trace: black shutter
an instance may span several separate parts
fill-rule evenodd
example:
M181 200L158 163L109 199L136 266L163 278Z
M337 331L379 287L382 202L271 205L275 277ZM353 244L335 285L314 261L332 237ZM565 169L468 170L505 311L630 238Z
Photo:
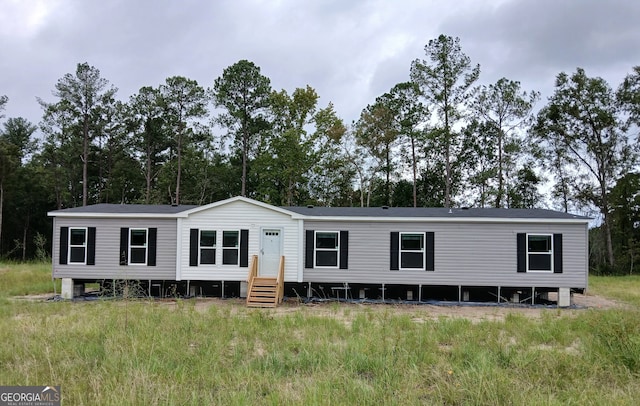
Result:
M349 232L345 230L346 231L340 231L340 260L339 269L348 269L348 236Z
M148 228L148 239L147 266L156 266L157 236L157 228Z
M434 232L425 232L426 239L425 243L426 255L426 271L435 271L434 260Z
M399 232L391 232L390 237L390 270L399 270Z
M190 229L190 241L189 262L189 266L197 266L198 264L199 236L199 229Z
M249 230L241 230L240 235L240 254L239 267L248 267L248 244Z
M563 273L563 251L562 234L553 234L553 253L554 273Z
M314 235L315 235L313 230L306 230L305 253L305 268L312 269L314 264Z
M61 227L60 230L59 264L64 265L68 263L68 239L69 227Z
M517 272L526 272L526 233L517 233Z
M95 259L96 237L96 227L88 227L87 244L87 265L95 265Z
M129 232L129 228L121 228L120 239L120 256L119 261L120 265L128 265L128 248Z

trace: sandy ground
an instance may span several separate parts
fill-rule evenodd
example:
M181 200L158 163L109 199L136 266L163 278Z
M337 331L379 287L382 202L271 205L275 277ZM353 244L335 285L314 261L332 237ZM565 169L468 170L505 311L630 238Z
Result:
M251 309L250 311L268 312L272 316L288 315L300 312L311 315L338 318L348 323L360 313L364 311L371 312L393 312L397 314L408 314L415 323L444 318L466 318L475 323L485 320L503 320L507 315L516 313L533 319L541 318L544 312L557 312L558 316L567 315L571 316L590 309L604 309L622 307L627 305L599 296L574 294L572 308L560 309L555 306L546 306L479 304L444 304L440 305L426 304L395 304L343 302L319 302L301 303L293 301L285 302L276 308L262 309ZM197 300L195 306L198 311L207 312L212 306L229 308L231 314L245 310L245 301L241 299L230 299L206 298ZM163 300L160 302L167 306L175 306L175 300Z
M504 304L500 305L492 304L465 304L461 305L453 304L422 304L418 305L406 304L354 303L321 302L301 303L291 301L285 302L276 308L264 309L254 309L250 311L263 311L275 316L293 314L297 312L302 312L312 315L350 319L362 311L379 312L386 312L391 311L398 314L409 314L415 322L445 318L466 318L474 322L497 320L503 320L508 314L517 314L536 319L541 317L544 312L557 312L557 316L574 315L589 309L606 309L624 307L628 305L599 296L588 294L574 294L572 308L560 309L554 306L536 306ZM241 299L197 298L185 301L195 301L195 308L201 312L207 312L213 306L227 310L232 314L239 313L245 309L245 302ZM46 301L53 296L51 294L14 297L17 300ZM162 306L175 307L177 302L173 299L154 299L154 302ZM78 305L87 302L77 301Z
M374 304L352 303L315 303L301 304L285 303L277 308L267 310L277 314L286 314L304 309L310 314L324 315L331 317L349 318L361 311L385 312L392 311L399 314L409 314L415 322L445 318L466 318L474 322L486 320L502 320L509 314L519 314L536 319L542 317L543 312L558 312L558 315L573 315L591 308L606 309L626 306L625 305L600 296L575 294L573 300L573 307L565 309L560 309L555 306L504 305L488 304L484 305L466 304L461 305L453 304L434 305L430 304L413 305L409 304ZM204 310L212 304L206 303L196 305Z

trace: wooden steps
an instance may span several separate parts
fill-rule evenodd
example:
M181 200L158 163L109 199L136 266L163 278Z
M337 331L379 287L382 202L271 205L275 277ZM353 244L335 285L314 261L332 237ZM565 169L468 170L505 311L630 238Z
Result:
M285 257L281 255L277 277L262 277L258 276L258 256L253 254L247 280L248 287L246 303L248 307L275 307L283 301L284 285L284 265Z
M254 277L252 285L249 292L247 294L247 307L276 307L278 303L278 282L276 277Z

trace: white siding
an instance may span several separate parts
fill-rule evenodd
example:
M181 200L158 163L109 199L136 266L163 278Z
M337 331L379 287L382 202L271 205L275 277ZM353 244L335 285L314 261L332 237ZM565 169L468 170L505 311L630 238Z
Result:
M176 253L176 219L110 219L88 218L73 218L55 217L54 222L52 251L53 275L56 278L93 279L152 279L175 280ZM137 228L157 228L157 237L156 266L120 265L120 227ZM95 265L59 264L60 227L71 227L96 227Z
M587 288L587 224L542 224L502 222L498 223L430 223L425 221L406 223L311 221L305 221L304 230L349 230L349 269L304 269L304 282L329 282L446 285ZM517 233L563 233L563 274L545 273L517 273ZM435 271L412 270L390 271L390 235L391 231L434 231L434 253Z
M257 255L260 248L261 230L265 228L281 228L283 236L282 247L285 258L285 281L290 282L298 281L298 270L301 265L298 243L301 237L299 233L298 220L294 220L288 215L256 205L242 201L235 201L230 203L193 213L188 217L180 221L181 226L180 235L181 242L180 253L180 279L185 280L209 280L246 281L248 274L248 268L221 264L221 246L223 230L238 230L245 229L249 230L249 241L248 245L249 263L252 255ZM213 230L217 231L217 240L216 265L209 265L189 266L190 228Z

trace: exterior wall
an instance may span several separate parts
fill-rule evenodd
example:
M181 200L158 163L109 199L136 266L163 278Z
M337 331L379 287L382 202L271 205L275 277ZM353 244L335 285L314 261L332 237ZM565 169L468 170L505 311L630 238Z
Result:
M52 256L54 278L95 279L158 279L175 280L176 250L176 219L138 219L130 218L120 219L76 218L54 217L53 226L53 233ZM157 228L156 255L156 266L129 265L125 266L120 266L120 227L135 228ZM95 265L82 265L74 264L60 265L59 261L60 247L60 228L65 226L72 227L96 227Z
M586 288L588 271L587 258L587 224L531 223L498 222L492 223L394 222L330 221L305 221L304 229L319 231L349 230L349 250L348 269L304 269L304 281L320 283L369 283L479 286L581 288ZM517 273L517 233L563 233L563 273L535 272ZM434 253L435 271L413 270L390 271L390 234L394 231L434 231Z
M236 201L224 205L211 208L191 214L188 218L179 219L180 229L179 238L181 242L179 270L178 279L183 280L247 281L249 268L232 265L222 265L220 259L222 231L248 229L249 233L248 251L250 264L251 256L259 254L262 229L267 228L282 229L282 252L285 257L285 281L290 282L300 281L302 263L299 258L302 252L301 220L294 220L288 215L256 205L241 201ZM218 237L216 265L209 265L189 266L189 244L190 232L192 228L216 230Z

